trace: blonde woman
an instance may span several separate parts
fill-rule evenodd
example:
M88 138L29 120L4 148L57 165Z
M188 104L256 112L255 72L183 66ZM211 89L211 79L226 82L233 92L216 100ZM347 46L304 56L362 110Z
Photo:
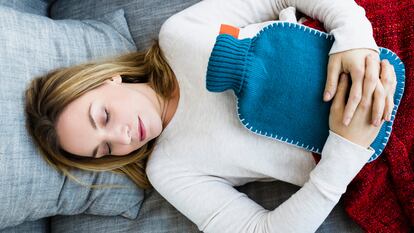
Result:
M372 29L363 9L350 0L325 1L309 0L294 1L272 0L205 0L173 16L162 26L158 41L146 52L138 52L105 61L95 62L57 70L32 82L26 93L27 127L47 161L67 174L70 167L96 171L113 170L126 174L139 186L145 188L151 185L173 205L205 232L313 232L320 226L345 191L347 186L373 153L368 147L378 133L382 120L387 120L392 104L386 101L394 92L395 75L388 62L378 62L378 49L372 36ZM317 165L308 151L246 132L234 114L235 99L230 93L214 94L205 90L205 76L208 59L220 26L223 22L241 28L242 37L252 36L271 20L276 20L282 10L290 6L323 22L336 39L330 53L326 91L331 94L325 100L334 98L329 119L330 133L323 150L321 160ZM233 187L254 181L267 181L282 180L302 187L298 192L274 210L266 210ZM352 83L348 104L346 97L350 80L342 72L352 75Z

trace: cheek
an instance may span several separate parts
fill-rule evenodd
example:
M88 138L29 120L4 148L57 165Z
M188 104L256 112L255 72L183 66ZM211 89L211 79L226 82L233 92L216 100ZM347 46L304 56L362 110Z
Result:
M128 146L123 145L125 146L120 146L113 152L117 155L114 156L125 156L134 151L140 148L142 146L134 145L126 145Z

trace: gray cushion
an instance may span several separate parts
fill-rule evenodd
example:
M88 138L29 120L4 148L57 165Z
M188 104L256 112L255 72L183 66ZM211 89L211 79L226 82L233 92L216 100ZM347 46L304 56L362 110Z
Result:
M0 133L0 229L18 224L24 221L30 221L57 214L68 215L83 213L101 215L122 215L126 217L133 218L137 216L143 196L142 190L136 188L130 180L123 176L108 172L102 173L96 173L77 171L72 173L88 186L94 184L123 184L126 188L108 189L91 189L66 178L49 166L37 152L25 129L23 105L24 101L24 91L28 83L32 78L46 73L54 68L71 65L95 58L108 56L136 50L128 30L123 10L108 14L98 20L88 20L84 21L66 20L55 21L46 17L20 12L4 6L0 6Z
M100 16L106 13L111 12L116 9L124 9L126 18L130 29L131 34L136 44L138 51L147 48L150 44L152 39L157 38L160 27L165 20L173 14L186 8L200 1L200 0L124 0L99 1L93 0L85 0L81 1L77 0L57 0L51 5L50 12L50 17L56 19L88 19Z
M27 221L17 226L11 227L6 228L2 230L0 230L0 233L45 233L49 232L49 219L47 218L43 218L45 219L41 219L34 221Z
M0 0L0 5L10 7L14 9L22 12L46 16L48 15L48 10L49 2L51 2L51 0Z

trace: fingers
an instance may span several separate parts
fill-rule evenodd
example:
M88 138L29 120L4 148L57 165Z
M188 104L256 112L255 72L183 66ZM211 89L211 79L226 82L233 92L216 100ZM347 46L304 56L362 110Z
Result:
M362 87L365 70L365 68L362 64L362 66L355 66L351 68L350 72L352 80L352 84L347 104L345 108L345 110L343 118L343 123L347 126L348 126L351 120L351 119L354 114L357 107L360 102L362 93Z
M335 95L338 84L338 79L340 75L341 71L341 60L336 58L335 56L330 56L329 59L327 70L327 79L324 92L323 100L326 101L330 101L333 97Z
M375 91L374 92L374 97L372 113L373 124L376 126L379 126L381 120L383 115L385 102L385 91L381 81L378 80Z
M373 93L376 89L379 82L380 65L378 56L368 55L365 60L366 65L365 72L365 76L363 82L363 95L361 99L360 105L364 108L368 108L373 96ZM384 110L384 105L385 99L380 97L384 97L382 89L377 91L376 96L374 96L374 100L371 120L372 124L377 126L382 118Z
M394 68L389 62L388 60L382 60L381 63L381 74L380 78L382 85L384 89L385 101L385 108L382 116L385 120L389 121L391 120L391 116L394 106L394 95L396 87L396 77L395 73Z
M382 120L384 119L389 121L394 107L394 103L393 98L396 86L396 79L395 72L392 65L385 61L380 65L378 54L372 51L368 51L361 49L356 49L329 56L327 80L324 92L324 101L330 101L336 94L338 86L338 77L344 72L351 75L349 82L350 89L349 96L345 102L346 105L343 111L343 124L348 126L359 105L366 110L370 105L371 117L370 121L376 126L380 125Z
M343 72L340 76L340 79L338 87L336 93L335 97L332 103L332 108L336 110L343 110L346 103L346 99L349 87L349 76L344 73Z

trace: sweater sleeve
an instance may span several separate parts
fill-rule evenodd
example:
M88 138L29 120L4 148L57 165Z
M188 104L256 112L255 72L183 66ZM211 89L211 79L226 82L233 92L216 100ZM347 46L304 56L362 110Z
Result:
M335 41L331 50L330 54L357 48L368 48L378 51L378 48L373 37L373 33L371 24L365 16L365 11L352 0L227 0L223 1L217 0L204 0L176 14L168 19L164 24L161 30L173 30L175 35L180 34L189 41L197 42L198 45L208 45L213 46L215 38L218 34L219 30L221 24L227 24L239 27L244 27L253 24L277 19L280 11L290 6L294 7L313 18L317 19L324 23L325 28L334 35Z
M244 194L239 192L227 181L219 177L201 173L191 167L189 162L175 160L173 156L160 156L163 159L157 159L157 155L148 162L147 173L150 181L158 192L183 214L196 224L201 231L221 233L226 232L250 232L314 232L322 223L339 200L347 185L364 165L373 152L349 141L331 132L324 147L321 160L311 173L309 179L302 188L274 210L266 210ZM164 155L169 152L163 152Z

